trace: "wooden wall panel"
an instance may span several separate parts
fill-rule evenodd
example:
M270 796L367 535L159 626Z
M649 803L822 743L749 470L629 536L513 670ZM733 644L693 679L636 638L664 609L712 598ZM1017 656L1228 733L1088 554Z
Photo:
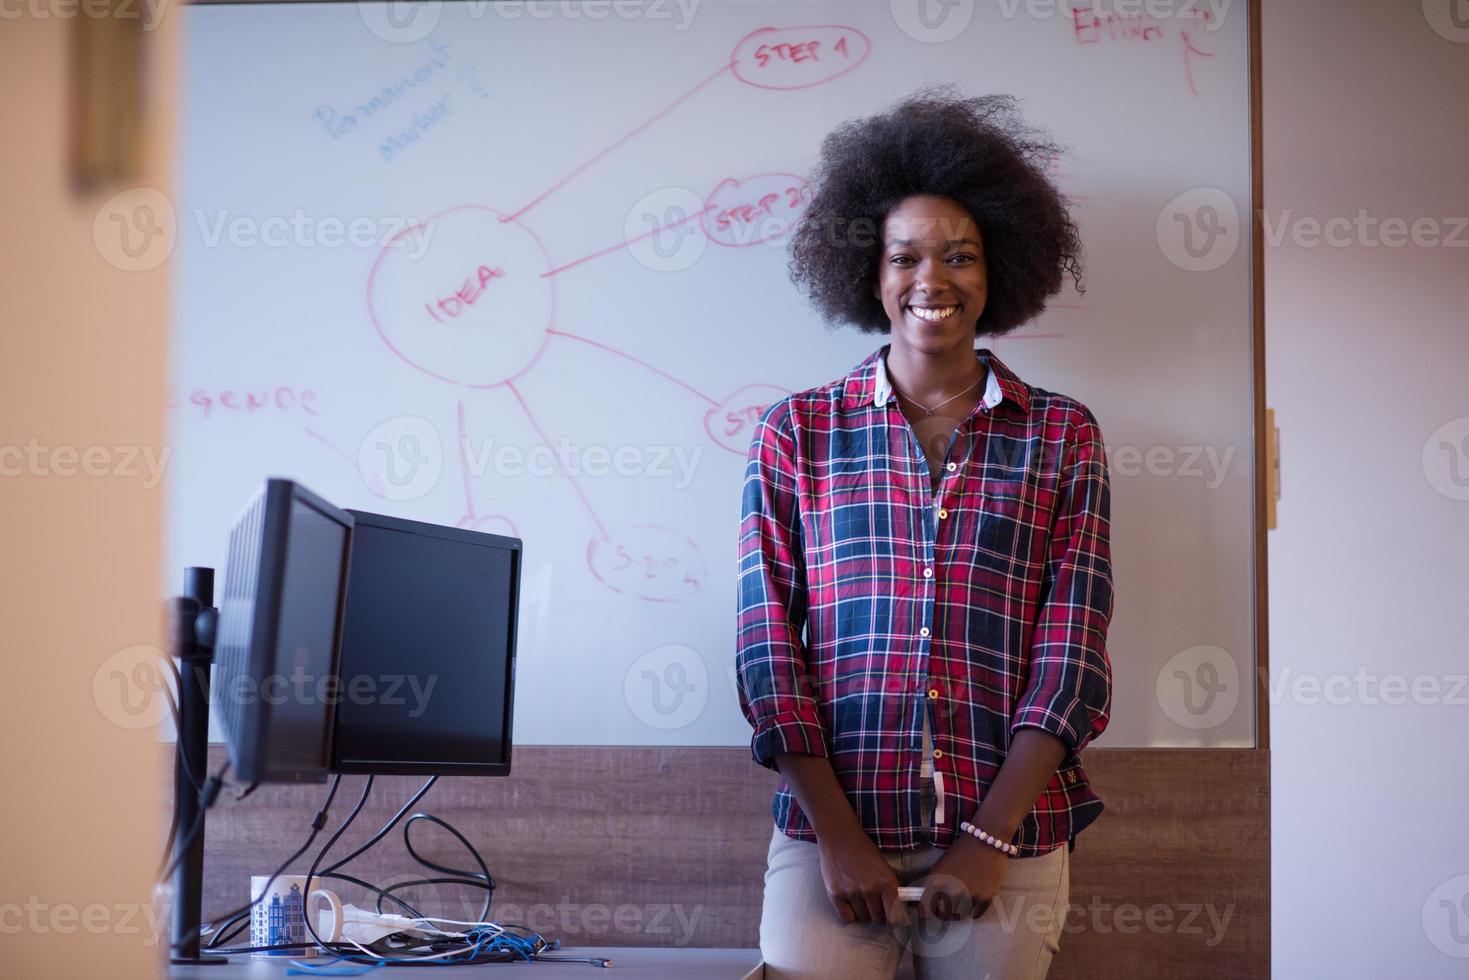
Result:
M743 748L529 747L515 749L514 775L504 779L442 778L417 808L452 822L480 848L496 880L495 916L515 916L569 944L749 947L757 944L762 877L771 828L768 808L776 777L755 767ZM1268 752L1239 749L1090 749L1086 766L1108 810L1079 837L1072 859L1071 912L1052 978L1163 977L1267 977L1269 948L1269 827ZM267 873L305 839L308 821L326 792L321 786L263 787L239 804L225 796L208 823L205 918L245 901L250 873ZM415 777L378 778L368 806L334 852L342 855L383 823L422 782ZM409 878L412 866L398 832L345 870L378 883ZM420 823L414 830L415 846L432 859L460 868L469 864L448 834ZM468 890L444 888L416 903L424 913L460 917L477 914L478 902ZM334 828L355 800L365 777L346 777L329 826ZM365 905L361 892L345 885L342 897ZM211 769L224 758L215 746Z

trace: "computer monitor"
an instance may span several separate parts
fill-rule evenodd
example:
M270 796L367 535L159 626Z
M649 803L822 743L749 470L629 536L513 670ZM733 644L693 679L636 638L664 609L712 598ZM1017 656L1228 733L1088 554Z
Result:
M351 510L353 533L339 665L343 695L336 711L332 766L334 772L387 774L508 775L511 766L513 689L522 547L520 539Z
M292 481L272 478L239 518L231 533L215 642L215 666L211 698L223 728L235 777L242 782L320 782L329 771L340 629L353 518Z

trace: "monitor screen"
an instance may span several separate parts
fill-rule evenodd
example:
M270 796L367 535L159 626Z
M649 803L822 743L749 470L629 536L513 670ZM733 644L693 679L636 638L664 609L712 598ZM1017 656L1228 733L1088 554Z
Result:
M272 478L235 524L232 532L220 611L211 699L221 719L236 777L247 782L318 781L326 777L330 761L338 640L352 521L350 516L291 481Z
M519 539L351 511L354 524L340 660L341 701L337 708L333 770L341 772L504 775L510 768L514 660L521 546Z

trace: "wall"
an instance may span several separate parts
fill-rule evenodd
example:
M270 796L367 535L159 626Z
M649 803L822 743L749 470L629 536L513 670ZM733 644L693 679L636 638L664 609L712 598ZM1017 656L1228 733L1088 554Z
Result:
M162 789L155 729L129 729L132 718L106 697L109 673L141 662L128 648L158 642L160 497L129 453L144 446L157 453L162 438L167 289L163 269L129 274L110 262L93 241L94 218L116 188L85 198L70 195L64 164L69 47L74 23L58 5L7 6L0 32L0 121L6 147L0 158L0 266L6 274L0 348L0 477L0 655L6 671L0 690L0 783L0 972L9 977L152 976L160 956L150 923L151 876L163 841L157 814ZM147 41L149 90L159 99L171 93L173 34L166 21ZM168 165L167 116L152 111L146 147L148 181L166 187Z
M1469 785L1462 751L1469 726L1469 689L1456 688L1469 668L1463 610L1469 575L1469 336L1464 318L1469 295L1469 236L1459 227L1456 247L1421 245L1385 246L1370 220L1433 218L1445 237L1469 214L1469 132L1464 125L1464 93L1469 90L1469 28L1452 41L1434 30L1427 13L1449 26L1450 2L1266 2L1263 29L1265 205L1267 220L1287 233L1266 255L1268 397L1281 432L1283 495L1270 545L1273 967L1276 977L1464 976L1469 963ZM1343 217L1355 223L1365 217L1344 248L1314 241L1299 219Z

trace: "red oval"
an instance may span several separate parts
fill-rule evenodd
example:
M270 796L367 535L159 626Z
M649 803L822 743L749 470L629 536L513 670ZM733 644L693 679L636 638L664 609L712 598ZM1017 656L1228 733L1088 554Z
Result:
M705 207L700 216L702 230L711 241L729 247L745 247L770 241L788 233L808 201L808 185L804 179L788 173L765 173L739 180L728 178L720 182L705 201Z
M788 390L771 385L757 384L743 386L735 390L720 403L706 413L704 419L705 430L713 441L721 447L740 456L746 455L757 422L771 404L791 394Z
M652 525L633 525L624 529L614 538L593 538L588 542L587 557L589 568L597 579L615 591L651 601L670 602L688 598L700 592L708 571L696 544L691 539L668 528Z
M864 61L870 52L871 43L865 34L853 28L839 25L809 25L789 28L760 28L740 40L731 56L731 66L736 77L747 84L765 89L790 90L822 84L848 72Z

